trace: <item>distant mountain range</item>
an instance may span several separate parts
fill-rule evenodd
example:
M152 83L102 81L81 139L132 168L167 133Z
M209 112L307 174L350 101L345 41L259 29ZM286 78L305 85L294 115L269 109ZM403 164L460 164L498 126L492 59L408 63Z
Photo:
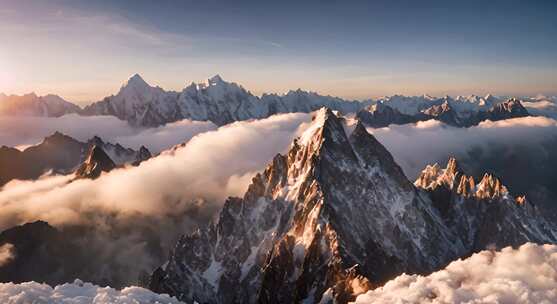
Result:
M499 98L489 95L484 97L474 96L459 97L404 96L396 95L375 100L351 101L301 90L290 91L284 95L272 94L264 94L260 97L256 96L236 83L224 81L219 75L215 76L202 83L192 83L179 92L166 91L159 87L150 86L137 74L129 79L116 94L87 106L83 109L54 95L40 97L34 94L20 96L0 94L0 115L23 115L57 117L65 114L76 113L83 115L111 115L128 122L132 125L150 127L185 119L204 121L210 121L218 125L222 125L237 121L267 117L277 113L312 112L324 106L343 114L360 112L359 117L368 121L368 125L386 125L390 123L413 122L428 119L437 119L455 126L468 126L476 124L478 120L490 119L499 116L483 115L498 104L505 102L506 98ZM557 97L538 96L534 98L524 98L520 103L534 115L557 117ZM528 112L521 110L522 115Z
M81 142L61 133L57 132L52 135L45 138L40 144L29 147L22 151L17 149L4 146L0 147L0 166L3 170L0 171L0 186L1 186L13 179L35 179L48 172L64 174L71 173L87 160L89 155L89 151L96 147L106 153L112 162L116 165L123 165L127 164L134 165L151 157L150 151L143 146L137 151L129 148L125 148L119 144L105 143L100 137L94 137L86 142Z
M78 113L82 110L79 106L67 101L56 95L37 96L35 93L32 93L20 96L16 95L7 95L0 93L0 115L27 116L58 117L67 114L74 113Z
M408 180L387 150L359 122L352 131L330 110L319 110L311 126L294 142L286 154L278 154L262 173L256 175L243 198L228 198L217 221L179 240L166 263L153 273L150 283L152 291L171 294L188 303L344 303L353 300L355 296L404 272L424 274L440 268L457 258L464 257L487 247L499 248L526 242L557 243L557 228L525 197L512 197L505 186L494 176L486 174L476 183L473 178L462 173L453 158L444 170L437 165L427 167L414 184Z
M385 127L392 124L400 124L415 123L419 121L437 120L454 127L470 127L487 120L494 121L530 116L529 112L524 107L519 100L513 98L502 102L491 98L481 99L478 103L445 97L441 99L433 99L427 103L419 104L416 108L409 111L405 106L411 105L412 101L408 101L407 104L400 105L390 100L381 101L365 109L361 110L357 113L357 118L365 124L375 128Z

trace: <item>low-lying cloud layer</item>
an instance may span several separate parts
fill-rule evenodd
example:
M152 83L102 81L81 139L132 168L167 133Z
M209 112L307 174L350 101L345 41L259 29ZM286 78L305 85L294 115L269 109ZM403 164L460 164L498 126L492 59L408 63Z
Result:
M74 113L57 118L47 117L0 117L0 146L23 147L40 143L44 138L58 131L81 141L85 141L96 135L108 142L119 143L126 147L138 150L143 144L152 152L156 153L190 139L197 134L216 129L218 127L210 122L183 120L155 128L138 128L132 127L125 121L120 120L112 116L81 116Z
M35 220L44 220L59 228L74 227L87 227L87 234L79 242L91 247L94 254L92 269L98 268L112 276L111 281L118 285L134 283L142 271L150 272L166 258L167 252L178 236L208 222L216 216L227 196L241 196L255 173L262 170L275 154L286 151L292 140L302 132L311 120L311 114L280 114L263 120L239 122L193 136L197 132L214 128L206 123L184 121L154 129L143 130L134 134L127 125L112 125L114 118L100 117L91 118L99 124L96 130L79 120L83 124L71 129L71 123L55 122L66 128L66 133L81 139L97 134L116 141L134 147L131 143L143 144L141 140L156 142L153 138L162 138L158 147L174 145L180 135L187 134L186 138L194 136L185 145L149 160L136 167L115 170L95 180L80 180L69 183L71 176L45 177L36 181L12 181L0 190L0 230ZM471 147L478 146L487 148L500 144L510 146L519 144L534 145L545 139L557 136L557 121L542 117L528 117L496 122L484 122L478 126L466 129L451 128L435 121L421 122L415 125L392 126L380 129L369 129L389 150L411 179L428 163L445 162L449 155L466 155ZM99 282L96 274L80 277L88 281ZM19 137L5 132L0 134L0 139ZM45 134L53 133L57 127L53 126ZM95 119L108 119L105 125ZM0 119L0 125L12 125ZM27 130L39 130L39 124ZM61 120L68 119L78 119L64 116ZM39 121L30 119L31 124Z
M408 275L404 274L390 281L384 286L359 296L355 302L359 304L405 303L557 303L557 245L537 245L528 243L515 250L510 247L504 248L501 252L485 251L472 255L469 259L455 261L442 270L435 272L428 276Z
M18 284L8 283L0 283L0 303L44 303L53 304L57 303L72 304L104 304L125 303L148 304L156 303L175 304L183 303L174 298L167 295L160 295L143 288L137 287L128 287L121 290L116 290L108 287L104 288L77 280L74 283L59 285L53 288L46 284L42 284L35 282L30 282Z
M83 179L69 183L71 176L46 177L36 181L11 181L0 192L0 231L15 225L38 220L44 220L57 227L78 226L91 227L90 233L99 233L88 238L92 246L106 247L107 255L98 254L97 263L109 265L120 263L125 266L113 269L123 269L117 282L126 283L126 278L136 279L140 271L150 271L165 259L167 251L179 235L209 222L217 213L228 195L242 195L254 174L263 168L276 153L285 151L290 143L304 125L311 120L311 114L286 114L256 121L235 123L194 137L186 145L142 163L138 167L114 170L95 180ZM144 247L153 237L161 247L153 257ZM123 258L117 248L127 248L121 251Z
M525 117L493 122L489 121L482 122L480 125L468 128L454 128L434 120L404 125L392 125L386 128L374 129L368 128L368 132L372 133L391 153L410 179L415 178L425 165L437 162L445 163L449 156L465 157L471 148L482 148L486 150L493 146L502 145L509 147L519 145L529 145L534 146L546 140L557 136L557 121L544 117Z

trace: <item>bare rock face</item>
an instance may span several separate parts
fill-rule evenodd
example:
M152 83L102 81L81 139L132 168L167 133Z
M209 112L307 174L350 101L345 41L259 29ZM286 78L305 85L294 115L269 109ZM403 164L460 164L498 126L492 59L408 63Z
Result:
M231 198L227 200L216 223L181 238L170 255L168 262L156 270L151 277L150 288L156 292L169 293L188 303L327 303L331 302L346 303L357 295L402 273L428 273L495 241L497 246L523 241L521 222L513 222L518 216L527 221L536 212L529 203L517 204L514 200L498 204L484 203L491 208L477 207L476 194L481 202L506 196L503 186L492 178L487 178L481 191L467 179L463 182L462 193L473 193L475 205L457 204L456 198L466 197L456 191L462 179L455 160L445 170L435 166L428 167L415 187L405 176L390 154L359 122L349 135L341 120L331 110L321 109L303 135L294 141L286 155L277 155L262 173L255 176L243 198ZM506 237L495 237L481 233L492 233L499 223L516 227L516 232L508 228ZM540 230L538 234L528 234L528 240L556 241L550 230ZM481 198L478 193L486 193L486 198ZM431 194L439 191L438 197Z
M83 164L78 168L75 174L76 178L87 178L94 179L100 176L102 172L108 172L117 167L116 165L104 151L100 146L93 145L90 150L87 158Z
M527 200L525 196L511 197L508 190L499 179L490 174L484 174L481 180L476 184L473 177L461 172L454 158L450 158L446 168L441 170L439 165L427 166L415 182L416 186L428 192L434 204L442 214L448 228L452 230L460 239L470 253L490 247L500 248L511 245L515 247L526 242L549 243L556 243L555 229L544 217L532 203Z
M360 124L348 137L340 120L329 110L321 110L308 130L294 142L286 155L277 155L263 173L255 176L243 199L232 198L227 201L216 224L181 239L166 264L154 273L150 286L154 291L170 293L188 302L213 303L249 303L262 302L289 303L305 301L319 302L324 296L344 303L374 285L379 284L402 272L428 272L458 256L463 246L450 240L455 238L446 230L427 197L421 195L406 178L387 150Z

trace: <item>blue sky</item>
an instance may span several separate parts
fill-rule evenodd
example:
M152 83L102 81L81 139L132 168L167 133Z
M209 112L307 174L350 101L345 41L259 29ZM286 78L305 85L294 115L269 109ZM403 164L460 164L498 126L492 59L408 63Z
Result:
M0 35L4 41L0 47L0 92L17 93L32 91L42 94L52 92L74 101L86 103L116 92L121 83L134 73L140 73L149 82L167 89L179 90L191 81L199 81L218 73L225 79L241 83L255 93L280 92L299 87L327 94L359 99L400 93L405 94L457 95L493 93L503 95L557 94L557 1L273 1L59 1L30 1L0 0Z

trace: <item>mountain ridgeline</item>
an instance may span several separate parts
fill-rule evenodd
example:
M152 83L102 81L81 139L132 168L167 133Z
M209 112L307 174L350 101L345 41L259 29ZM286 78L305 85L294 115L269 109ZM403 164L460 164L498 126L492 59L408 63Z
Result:
M387 102L381 102L359 111L357 114L358 119L368 126L376 128L386 127L391 124L400 124L415 123L420 121L437 120L453 127L469 127L477 125L483 121L489 120L494 121L530 116L529 112L524 107L519 100L513 98L503 102L495 101L490 98L485 98L482 103L478 103L476 107L472 107L465 109L463 105L475 104L469 101L455 100L449 97L442 98L444 99L434 100L426 104L420 109L404 113L394 104Z
M227 82L217 75L201 83L192 83L179 92L169 91L149 85L141 76L135 74L120 88L119 92L87 106L83 109L54 95L49 95L42 97L32 94L20 96L0 94L0 115L22 115L55 117L73 113L84 115L110 115L126 121L134 126L153 127L185 119L200 121L210 121L220 126L237 121L264 118L279 113L311 112L326 107L344 114L355 113L367 126L382 127L392 124L402 124L434 119L456 127L468 127L476 125L485 120L498 120L526 116L530 115L519 100L513 98L506 100L489 95L482 97L473 95L453 98L448 96L440 98L428 96L402 96L396 95L375 100L352 101L301 90L292 90L285 94L263 94L260 98L234 82ZM533 105L533 112L538 108ZM545 114L552 116L553 112Z
M252 119L263 118L279 113L310 112L325 106L344 113L355 112L361 108L362 103L355 101L348 101L328 96L324 96L299 90L290 92L283 96L275 95L264 95L259 98L235 83L226 82L218 75L211 78L205 83L198 84L193 83L185 88L180 92L168 92L158 87L152 87L136 74L123 86L117 95L108 97L101 101L85 107L82 113L86 115L112 115L129 122L133 125L154 126L183 119L210 121L218 125L222 125L237 121Z
M256 175L243 198L228 198L216 222L180 239L171 253L168 262L152 273L149 287L156 292L169 293L188 303L333 303L347 303L357 295L381 284L403 272L425 274L440 268L454 260L490 246L518 245L526 241L556 243L557 233L526 198L512 198L498 179L488 174L477 184L470 178L459 172L455 161L451 160L445 170L433 165L426 168L415 184L409 181L388 151L358 122L354 127L346 126L341 118L328 109L321 109L312 124L290 147L285 155L278 154L262 173Z
M145 160L151 157L150 151L143 146L137 151L130 148L126 148L118 144L109 143L96 136L90 139L86 142L82 142L56 131L55 133L45 138L40 144L29 147L22 151L14 148L4 146L0 147L0 167L4 169L0 171L0 187L14 178L22 180L35 179L46 173L53 172L51 173L64 174L71 173L87 160L90 151L93 147L97 147L107 154L111 161L118 165L136 165Z

